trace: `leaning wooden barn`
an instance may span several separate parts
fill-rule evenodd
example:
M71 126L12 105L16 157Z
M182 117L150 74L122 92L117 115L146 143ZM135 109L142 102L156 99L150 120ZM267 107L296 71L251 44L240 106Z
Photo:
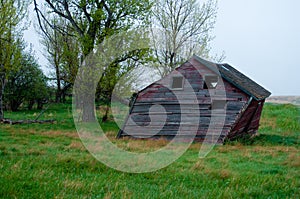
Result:
M260 118L265 100L271 93L231 66L227 64L216 64L202 59L197 56L193 56L190 60L174 70L169 75L138 92L133 102L127 119L123 127L118 134L118 138L129 136L139 138L159 138L157 137L174 138L180 130L180 136L194 136L195 140L202 141L208 137L215 135L214 132L218 135L217 142L222 143L226 139L234 139L242 136L255 134L259 127ZM222 113L225 119L221 126L211 132L211 121L213 116L222 116ZM157 109L150 109L155 106Z

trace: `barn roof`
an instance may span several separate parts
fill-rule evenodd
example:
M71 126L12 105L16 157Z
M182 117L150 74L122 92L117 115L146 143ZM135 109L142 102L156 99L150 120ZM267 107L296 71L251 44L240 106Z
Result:
M193 59L194 58L203 65L218 74L220 73L221 76L226 80L235 86L243 91L257 100L261 100L266 98L270 96L271 94L270 92L237 70L228 64L216 64L200 58L200 57L194 55Z

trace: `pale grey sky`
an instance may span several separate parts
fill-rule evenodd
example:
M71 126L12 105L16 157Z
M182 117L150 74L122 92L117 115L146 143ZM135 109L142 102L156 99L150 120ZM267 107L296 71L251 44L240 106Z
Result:
M245 74L271 91L273 95L300 95L300 61L297 59L300 58L300 0L219 0L219 8L217 21L214 33L216 37L212 46L214 52L222 52L223 49L226 54L225 62L227 62Z
M298 61L298 55L300 59L300 11L300 0L219 0L219 8L217 21L215 29L213 33L216 37L212 44L212 51L217 54L225 50L226 57L225 62L230 64L263 86L271 91L273 95L300 95L300 61ZM38 42L38 36L32 27L24 35L26 41L33 44L41 65L45 68L46 62L41 53L43 48ZM29 10L33 12L33 8Z

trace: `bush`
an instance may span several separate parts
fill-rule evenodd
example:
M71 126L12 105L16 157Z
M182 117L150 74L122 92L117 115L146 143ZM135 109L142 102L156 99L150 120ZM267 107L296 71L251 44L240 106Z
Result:
M10 71L5 89L5 97L4 99L5 107L9 107L13 111L17 111L21 105L26 103L29 109L32 109L34 104L37 103L37 108L41 109L48 96L48 92L47 79L39 67L38 63L31 54L27 53L22 58L21 65L18 70Z

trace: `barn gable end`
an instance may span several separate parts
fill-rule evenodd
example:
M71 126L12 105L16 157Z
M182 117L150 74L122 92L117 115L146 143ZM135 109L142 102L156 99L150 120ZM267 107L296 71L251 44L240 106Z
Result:
M270 93L257 84L228 65L214 64L195 56L187 62L177 68L164 78L150 85L139 92L131 108L128 118L123 127L118 134L118 138L126 136L131 136L139 138L155 138L159 137L172 138L176 135L180 127L181 136L190 136L195 134L195 140L202 141L208 136L214 136L214 132L207 133L211 118L212 112L212 108L222 109L222 106L226 111L225 120L224 125L218 128L214 128L214 131L221 133L217 140L220 144L227 138L233 138L248 133L253 133L257 131L259 126L259 120L264 102L264 99L270 95ZM216 99L211 97L212 91L215 96L221 95ZM187 119L181 125L183 117ZM201 114L199 115L195 114L195 110ZM225 90L225 95L220 94ZM223 83L219 83L219 77ZM151 115L148 114L151 108ZM194 126L199 126L196 130ZM256 91L254 87L259 88Z

